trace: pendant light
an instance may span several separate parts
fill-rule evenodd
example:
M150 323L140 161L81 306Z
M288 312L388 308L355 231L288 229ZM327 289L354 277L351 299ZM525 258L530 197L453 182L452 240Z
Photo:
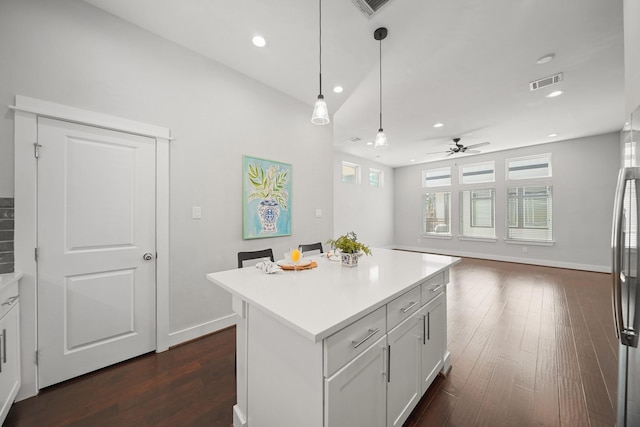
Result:
M386 38L388 32L385 27L380 27L374 31L374 39L380 41L380 72L379 83L380 92L379 96L380 102L380 123L378 132L375 138L374 148L384 148L388 147L388 144L386 136L383 131L382 122L382 67L381 48L382 40Z
M330 121L327 105L322 94L322 42L321 44L322 36L322 22L321 17L322 5L322 0L319 0L319 94L314 106L311 122L317 125L327 125Z

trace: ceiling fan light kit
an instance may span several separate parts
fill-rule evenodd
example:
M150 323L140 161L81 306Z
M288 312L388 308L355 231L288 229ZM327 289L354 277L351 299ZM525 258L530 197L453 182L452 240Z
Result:
M444 153L446 157L456 154L462 153L473 154L477 154L482 152L474 148L476 148L490 144L490 142L485 142L464 146L460 141L462 139L457 137L452 139L454 145L450 146L448 150L443 152L441 151L437 152L425 153L428 154L440 154Z

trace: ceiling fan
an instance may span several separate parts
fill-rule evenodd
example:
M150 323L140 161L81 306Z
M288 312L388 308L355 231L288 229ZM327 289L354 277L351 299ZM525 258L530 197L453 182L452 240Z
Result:
M465 153L474 154L481 153L481 151L475 149L488 144L491 142L485 142L474 144L467 146L465 146L460 142L461 138L453 138L454 145L450 146L448 150L443 152L441 151L437 152L427 153L428 154L447 153L445 157L450 156L454 154L461 153Z

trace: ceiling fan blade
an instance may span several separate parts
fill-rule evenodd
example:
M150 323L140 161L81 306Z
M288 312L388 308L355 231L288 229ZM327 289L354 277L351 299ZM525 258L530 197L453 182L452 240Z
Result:
M476 148L482 146L490 144L490 142L486 141L488 142L484 142L475 144L473 144L465 147L468 149Z
M452 151L448 152L444 157L448 157L454 154L456 154L456 152Z
M464 153L474 154L478 154L482 152L478 150L465 150Z
M451 151L447 150L446 151L442 151L432 152L425 153L426 155L437 154L449 153Z

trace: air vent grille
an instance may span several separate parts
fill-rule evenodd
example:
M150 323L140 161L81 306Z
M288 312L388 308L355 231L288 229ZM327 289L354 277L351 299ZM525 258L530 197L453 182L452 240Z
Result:
M358 9L368 17L370 17L390 0L351 0L358 8Z
M349 137L346 141L350 143L353 143L361 141L361 138L357 137L351 137L350 139Z
M561 82L563 77L563 73L558 73L558 74L543 78L529 83L530 91L533 91Z

